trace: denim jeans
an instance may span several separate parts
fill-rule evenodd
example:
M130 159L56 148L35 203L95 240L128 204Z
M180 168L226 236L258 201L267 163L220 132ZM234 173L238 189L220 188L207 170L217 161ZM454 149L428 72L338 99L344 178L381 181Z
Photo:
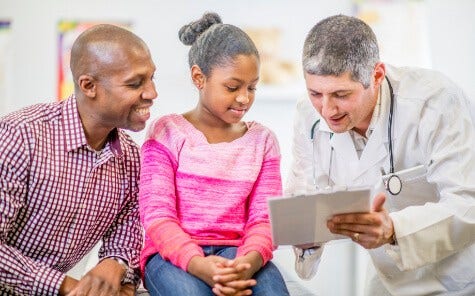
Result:
M205 282L163 259L159 254L155 254L154 256L150 257L146 265L144 279L145 285L151 296L178 296L187 295L192 296L194 295L199 296L214 295L210 287ZM257 296L288 296L289 294L284 281L278 269L272 262L269 262L259 270L253 277L257 281L257 285L252 288L252 295ZM231 259L235 258L237 249L236 247L222 246L204 246L203 249L205 256L211 255L215 255Z

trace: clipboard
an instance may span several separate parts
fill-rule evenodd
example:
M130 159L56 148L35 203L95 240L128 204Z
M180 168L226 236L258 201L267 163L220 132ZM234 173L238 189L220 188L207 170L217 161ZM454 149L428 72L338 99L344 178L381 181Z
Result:
M268 199L269 212L274 245L298 245L310 243L323 243L331 240L347 238L346 236L331 233L327 227L327 220L332 216L336 214L363 212L369 212L371 208L371 189L359 189L326 193L321 193L291 197L277 197Z

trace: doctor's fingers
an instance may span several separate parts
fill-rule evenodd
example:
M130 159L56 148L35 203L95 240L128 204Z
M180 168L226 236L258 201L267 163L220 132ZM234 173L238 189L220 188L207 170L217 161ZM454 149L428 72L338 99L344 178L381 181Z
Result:
M351 224L349 228L340 228L330 229L330 232L347 236L355 242L359 244L363 247L367 249L371 249L376 248L388 243L388 241L385 229L380 227L359 226L355 227Z
M355 224L340 223L336 224L328 221L327 225L330 231L334 233L342 234L346 235L349 233L355 233L366 234L370 236L376 237L380 236L383 232L383 230L381 226L377 225L373 225Z
M363 247L367 249L375 248L372 246L375 245L373 239L370 238L370 237L363 233L355 232L347 230L339 230L337 231L331 231L334 233L343 235L348 237L354 242L361 245Z
M371 213L356 213L346 214L334 215L329 221L335 224L351 224L372 225L381 225L383 221L384 217L384 213L380 212L373 212Z

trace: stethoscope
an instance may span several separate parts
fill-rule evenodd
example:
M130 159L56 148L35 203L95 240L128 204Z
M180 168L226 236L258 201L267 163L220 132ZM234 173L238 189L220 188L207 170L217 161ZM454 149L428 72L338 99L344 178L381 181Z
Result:
M390 168L389 175L385 183L385 187L388 192L393 195L397 195L401 192L402 188L402 181L395 172L394 165L393 155L392 138L392 128L394 108L394 94L392 86L388 78L386 76L385 78L388 84L390 95L390 106L388 128L388 141ZM319 124L321 119L317 119L312 126L310 133L310 138L312 142L313 154L313 175L314 185L318 187L316 178L315 141L315 131ZM331 147L329 166L328 173L328 181L327 188L330 188L330 180L332 163L333 155L333 147ZM330 133L330 141L333 136L334 133Z

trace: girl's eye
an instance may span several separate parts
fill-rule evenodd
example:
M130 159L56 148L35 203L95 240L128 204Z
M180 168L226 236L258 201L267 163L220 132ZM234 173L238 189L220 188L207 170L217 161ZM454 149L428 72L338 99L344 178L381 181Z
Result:
M237 87L233 87L227 86L227 89L232 92L236 91L238 88Z
M258 89L255 87L249 87L248 90L252 92L254 92Z

